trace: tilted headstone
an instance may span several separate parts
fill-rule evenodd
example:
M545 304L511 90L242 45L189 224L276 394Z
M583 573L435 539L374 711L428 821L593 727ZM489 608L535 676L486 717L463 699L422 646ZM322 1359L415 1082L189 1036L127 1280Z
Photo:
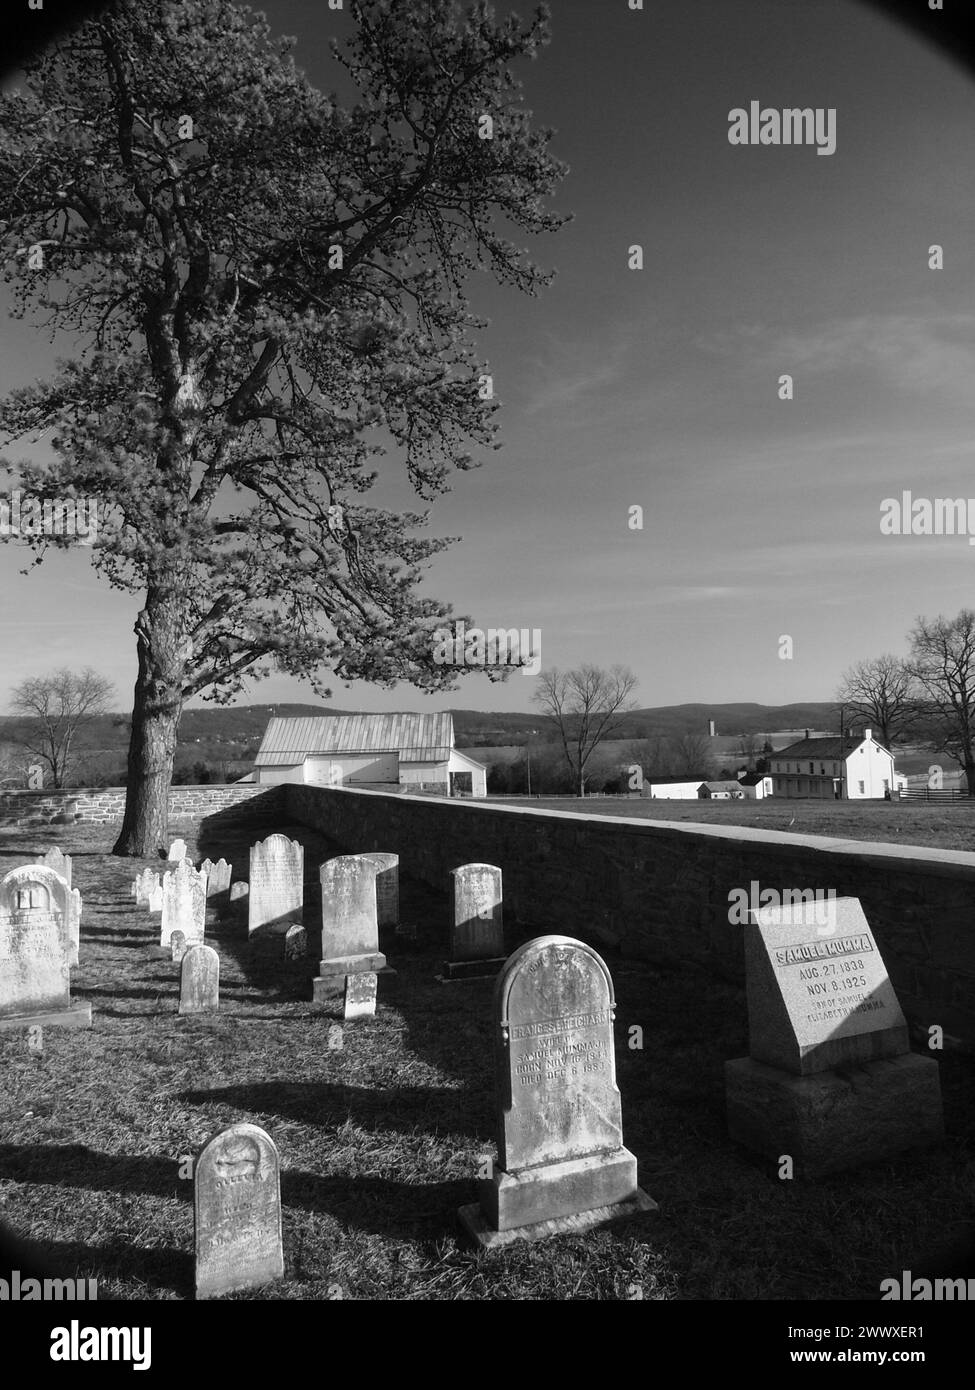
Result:
M386 969L386 957L379 949L375 882L377 867L361 856L339 856L326 862L320 869L322 920L322 954L319 977L313 983L315 1002L325 1002L345 975L363 972L375 972Z
M620 1094L616 1084L613 1027L615 1000L611 977L604 961L590 946L567 937L551 935L528 942L509 957L495 984L494 1003L498 1117L498 1162L491 1177L480 1182L480 1203L460 1209L460 1220L470 1235L485 1247L583 1229L657 1208L638 1186L636 1157L623 1146Z
M0 882L0 911L44 904L59 916L68 965L75 965L79 962L80 928L82 905L80 891L71 888L54 870L39 863L33 863L19 866L8 872Z
M42 865L22 866L33 873L24 874L19 870L10 871L0 882L0 1029L42 1025L91 1027L91 1005L70 1000L69 942L66 938L64 914L47 876L56 881L66 895L69 891L63 879Z
M380 852L370 852L362 856L376 865L378 871L376 876L377 922L380 929L389 926L395 927L399 922L400 913L399 902L399 858L396 854Z
M248 929L252 936L255 932L284 935L291 924L302 922L303 906L303 848L299 842L290 840L282 834L275 834L251 846L250 858L248 906Z
M183 931L187 945L203 942L205 927L206 895L206 877L195 869L189 860L183 859L162 879L162 915L160 947L168 952L172 933L176 931Z
M207 898L210 905L220 905L229 898L232 875L232 865L222 858L214 863L208 859L204 860L200 867L200 871L207 873Z
M219 955L214 949L206 945L193 945L186 950L182 960L178 1011L180 1015L216 1012L219 1007Z
M167 858L171 862L176 862L186 858L187 852L187 846L184 840L179 838L172 841L169 847Z
M875 939L857 898L833 898L758 909L744 928L750 1055L724 1064L730 1138L777 1161L789 1155L795 1176L807 1177L840 1171L938 1140L944 1135L937 1062L911 1053L907 1026Z
M185 956L187 949L187 942L185 933L180 930L175 930L171 933L170 940L170 944L171 960L175 963L180 963Z
M215 1135L198 1155L194 1176L195 1274L196 1298L203 1299L246 1288L259 1287L284 1277L278 1152L270 1136L252 1123L237 1123Z
M72 886L72 861L71 856L65 855L57 846L38 857L37 862L54 870L60 877L64 879L69 888Z
M449 980L476 978L496 975L505 963L502 900L502 870L495 866L477 863L464 865L452 871L452 917L448 944L449 958L444 964L444 978Z
M373 972L362 972L347 976L345 981L344 1016L346 1020L375 1015L378 981L378 975Z

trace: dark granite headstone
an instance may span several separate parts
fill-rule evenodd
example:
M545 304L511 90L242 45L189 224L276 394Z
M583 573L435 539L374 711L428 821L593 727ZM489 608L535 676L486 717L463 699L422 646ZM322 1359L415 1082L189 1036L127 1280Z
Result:
M937 1142L944 1136L938 1065L932 1058L912 1054L907 1026L873 934L857 899L845 898L760 908L745 929L750 1056L725 1063L728 1126L731 1139L775 1161L791 1157L794 1177L816 1177L891 1158L904 1150Z

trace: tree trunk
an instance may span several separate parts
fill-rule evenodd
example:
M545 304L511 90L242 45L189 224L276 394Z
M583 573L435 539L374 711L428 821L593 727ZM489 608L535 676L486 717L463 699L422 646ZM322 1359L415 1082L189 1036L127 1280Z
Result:
M186 605L173 590L149 589L145 606L136 623L139 668L135 689L127 771L126 802L122 828L112 853L146 858L168 848L168 803L183 696L184 678L193 645L186 631Z

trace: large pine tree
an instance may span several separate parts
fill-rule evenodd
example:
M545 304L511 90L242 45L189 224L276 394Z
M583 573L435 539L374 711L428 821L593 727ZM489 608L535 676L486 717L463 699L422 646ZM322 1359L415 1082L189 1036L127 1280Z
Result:
M191 695L229 701L249 679L276 669L307 677L322 694L326 675L444 689L454 674L432 661L432 634L452 609L416 593L424 561L449 542L415 537L428 512L398 514L365 505L377 452L400 458L421 500L445 490L451 471L474 466L469 448L491 444L496 427L463 284L476 267L531 295L548 279L504 233L554 231L565 219L542 206L565 170L547 151L551 131L533 128L510 66L547 42L546 15L499 21L483 2L462 13L453 0L348 0L355 35L336 57L351 104L314 89L263 21L227 0L118 0L30 65L22 88L0 99L0 249L22 311L48 323L75 352L49 381L12 393L2 404L3 429L10 440L52 430L53 462L19 464L21 484L39 498L90 497L100 506L92 562L111 585L142 594L125 818L115 852L148 855L165 840L167 802L181 709Z

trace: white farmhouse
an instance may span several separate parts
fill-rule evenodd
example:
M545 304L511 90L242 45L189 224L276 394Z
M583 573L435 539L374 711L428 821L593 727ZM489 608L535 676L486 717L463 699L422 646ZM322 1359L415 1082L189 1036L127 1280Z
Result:
M738 780L743 793L746 799L764 799L774 794L773 780L770 774L756 773L743 773Z
M867 728L861 739L833 737L806 738L774 752L769 758L775 796L798 798L847 799L881 799L891 793L895 785L894 757L889 751L873 739L872 730Z
M485 797L487 768L455 748L452 716L448 713L401 713L339 716L271 718L255 761L255 781L261 784L292 783L435 792L442 795Z

